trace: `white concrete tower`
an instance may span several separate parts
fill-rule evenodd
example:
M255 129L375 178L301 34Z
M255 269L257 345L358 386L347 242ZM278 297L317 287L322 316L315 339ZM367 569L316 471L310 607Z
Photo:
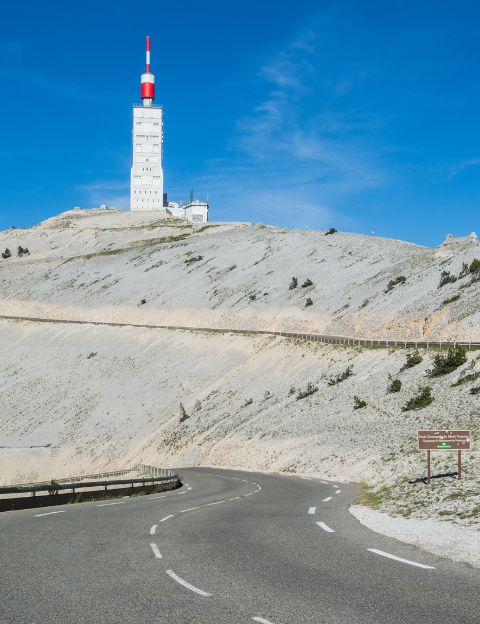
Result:
M130 203L130 209L134 211L163 210L163 175L162 162L163 140L163 128L162 107L152 105L155 95L155 77L150 71L150 36L146 37L146 71L141 77L141 91L142 105L133 105L133 162L131 172Z

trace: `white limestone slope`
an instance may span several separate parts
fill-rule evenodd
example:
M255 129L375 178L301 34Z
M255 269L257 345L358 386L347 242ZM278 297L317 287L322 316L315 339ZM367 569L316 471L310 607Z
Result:
M0 314L36 314L66 318L173 324L192 326L296 330L393 339L480 340L480 281L470 285L470 275L438 289L440 273L446 270L458 275L464 262L470 263L475 256L480 257L480 247L477 241L464 241L432 249L395 240L345 233L326 236L324 232L291 230L241 224L212 224L196 228L180 221L156 220L151 214L95 210L64 213L33 228L0 232L0 248L8 247L13 251L20 245L29 247L31 255L0 261ZM407 280L386 292L388 282L402 276ZM299 287L289 291L292 276L298 277ZM307 278L314 285L301 288ZM443 303L458 294L460 298L449 303ZM305 308L307 297L314 305Z

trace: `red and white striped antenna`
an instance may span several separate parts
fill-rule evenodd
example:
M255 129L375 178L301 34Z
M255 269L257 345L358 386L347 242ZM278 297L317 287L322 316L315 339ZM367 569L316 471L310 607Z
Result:
M155 79L154 75L150 71L150 36L146 36L146 71L141 77L141 96L144 106L151 106L153 101L155 97Z

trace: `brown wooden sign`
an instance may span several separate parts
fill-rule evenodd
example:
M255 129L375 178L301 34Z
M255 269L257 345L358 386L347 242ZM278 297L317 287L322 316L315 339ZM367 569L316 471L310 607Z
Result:
M418 431L418 449L423 450L470 450L471 446L471 438L470 431L464 430L424 430L422 431Z

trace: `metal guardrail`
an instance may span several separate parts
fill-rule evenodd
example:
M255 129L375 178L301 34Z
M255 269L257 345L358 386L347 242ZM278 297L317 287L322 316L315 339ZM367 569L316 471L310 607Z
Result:
M460 346L470 350L480 349L480 342L474 341L424 341L385 340L309 333L297 332L290 332L247 329L198 327L117 322L59 319L5 315L0 315L0 319L33 322L90 325L118 327L130 327L150 329L193 331L212 333L227 333L245 335L271 335L332 344L342 344L346 345L385 348L393 347L422 349L437 348L447 348Z
M106 477L116 476L120 476L131 472L135 469L123 469L121 470L111 471L99 473L55 479L56 483L66 483L82 481L90 479L100 479ZM46 484L46 485L50 485L50 481L40 481L36 482L30 482L12 485L7 487L17 487L34 486Z
M129 485L133 488L137 485L143 486L160 482L170 482L177 481L179 476L173 473L168 476L161 476L145 478L146 477L124 479L97 481L58 483L60 482L24 486L8 486L0 487L0 494L19 494L32 493L33 497L37 492L54 490L55 491L72 490L72 493L75 493L75 489L92 488L100 489L103 487L107 492L108 486Z
M159 468L154 466L146 465L141 463L135 465L132 469L142 474L146 474L152 476L168 477L174 475L174 471L170 469Z

